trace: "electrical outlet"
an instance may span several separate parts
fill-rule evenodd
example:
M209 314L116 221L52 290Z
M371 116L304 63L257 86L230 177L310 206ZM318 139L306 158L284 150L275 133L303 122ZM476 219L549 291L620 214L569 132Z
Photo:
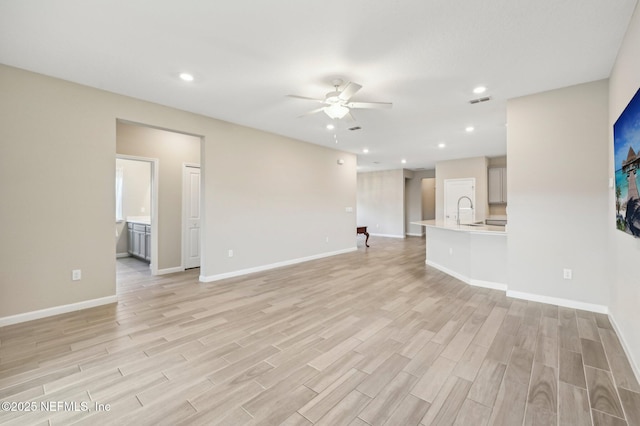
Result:
M449 248L449 255L453 255L453 248Z
M567 280L571 280L572 278L572 270L570 269L565 268L564 270L563 268L563 278Z
M73 270L72 271L72 280L75 281L81 280L81 270L79 269L75 269Z
M232 249L229 249L228 252L228 257L233 257L234 254Z
M326 239L326 243L330 242L329 241L329 237L327 235Z

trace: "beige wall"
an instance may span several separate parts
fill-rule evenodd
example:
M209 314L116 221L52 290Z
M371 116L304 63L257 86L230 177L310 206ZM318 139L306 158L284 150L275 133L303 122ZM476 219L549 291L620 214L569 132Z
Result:
M357 221L359 226L368 226L368 231L373 234L398 237L405 237L405 211L404 204L405 182L405 172L401 169L361 173L357 173Z
M116 130L116 153L120 154L158 159L159 192L158 197L158 270L182 267L182 176L184 163L200 164L200 137L157 129L128 123L118 122Z
M507 109L509 126L507 135L509 220L508 228L509 290L530 294L607 306L609 299L607 285L610 279L608 264L607 232L610 221L608 215L608 144L610 128L607 120L608 110L608 81L603 80L509 100ZM563 280L563 268L573 269L573 280Z
M123 159L116 159L116 167L122 167L123 171L123 184L122 197L123 221L116 224L117 233L116 254L126 254L128 249L127 240L126 218L132 216L150 216L151 206L151 166L149 162Z
M0 131L0 207L2 243L0 247L0 318L58 306L115 296L114 192L117 119L203 136L202 156L204 201L202 275L207 277L307 256L318 256L355 248L355 214L345 212L345 207L356 204L356 160L354 155L304 143L264 132L0 65L0 116L4 117ZM71 269L82 269L82 281L71 281ZM235 256L228 259L226 251L235 248ZM345 160L343 167L336 164L338 157Z
M640 282L637 271L640 255L640 239L636 239L615 229L615 194L613 190L608 190L608 212L606 226L608 232L609 252L612 265L612 272L607 278L610 303L609 307L618 329L623 337L630 356L635 364L636 374L640 378ZM609 144L609 165L608 169L609 177L614 177L613 144L612 126L640 86L640 20L640 9L637 8L633 16L613 69L610 80L609 103Z
M443 161L436 163L435 178L436 176L436 219L440 220L444 219L444 180L449 179L475 178L476 185L475 202L474 206L475 210L475 219L478 221L484 221L488 212L488 174L487 169L488 161L486 157L473 157L463 159Z
M411 224L411 222L422 220L422 179L435 176L435 170L426 170L414 171L403 169L358 173L358 188L357 192L358 210L358 224L368 227L370 233L384 236L403 237L407 235L420 235L424 233L423 227Z
M436 193L435 189L436 187L436 180L434 176L430 178L425 178L421 179L422 201L422 220L431 220L435 219L435 205Z
M405 206L406 210L406 233L409 235L424 235L424 227L422 226L410 224L411 222L420 221L423 217L423 201L429 204L429 200L423 200L423 189L422 183L424 178L433 178L435 175L435 170L422 170L412 172L411 177L407 177L406 182ZM435 197L431 200L434 201ZM433 196L436 194L430 194Z
M205 254L211 266L203 274L210 276L269 264L356 248L356 159L355 155L329 149L234 125L226 135L217 136L216 141L205 145L205 158L204 183L210 196L205 199L205 210L209 219L205 234ZM228 249L234 250L234 257L228 258ZM345 161L342 166L337 163L340 158ZM353 212L345 212L349 206Z

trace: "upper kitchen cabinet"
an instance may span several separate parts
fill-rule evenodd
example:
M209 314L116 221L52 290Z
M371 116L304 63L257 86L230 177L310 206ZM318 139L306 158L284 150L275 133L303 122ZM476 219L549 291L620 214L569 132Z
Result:
M506 167L493 167L488 169L488 200L489 204L507 204L507 171Z

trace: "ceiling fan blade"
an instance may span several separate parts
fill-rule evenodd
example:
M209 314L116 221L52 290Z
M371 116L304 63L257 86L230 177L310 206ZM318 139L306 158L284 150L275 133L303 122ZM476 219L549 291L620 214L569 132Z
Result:
M297 117L299 118L307 116L323 111L325 107L321 107L307 112Z
M356 122L356 120L354 116L350 112L346 114L344 118L346 118L346 121L351 122Z
M362 88L362 86L358 84L351 82L349 82L341 92L338 98L344 101L348 101L352 96Z
M350 108L371 109L388 109L392 108L392 103L380 102L351 102L346 105Z
M298 99L308 100L321 103L324 103L324 99L319 99L301 96L295 95L285 95L288 97Z

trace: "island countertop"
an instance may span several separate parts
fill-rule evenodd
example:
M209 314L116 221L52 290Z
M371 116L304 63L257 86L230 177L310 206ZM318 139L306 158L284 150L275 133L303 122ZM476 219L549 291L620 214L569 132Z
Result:
M507 259L507 234L503 226L479 224L473 225L461 225L446 223L442 220L427 220L413 223L426 227L426 252L425 263L471 285L503 290L507 289L508 276Z
M487 225L483 223L473 224L463 224L459 225L455 224L450 224L443 220L426 220L424 221L410 222L413 224L447 230L464 232L481 233L506 234L505 226L493 225Z

